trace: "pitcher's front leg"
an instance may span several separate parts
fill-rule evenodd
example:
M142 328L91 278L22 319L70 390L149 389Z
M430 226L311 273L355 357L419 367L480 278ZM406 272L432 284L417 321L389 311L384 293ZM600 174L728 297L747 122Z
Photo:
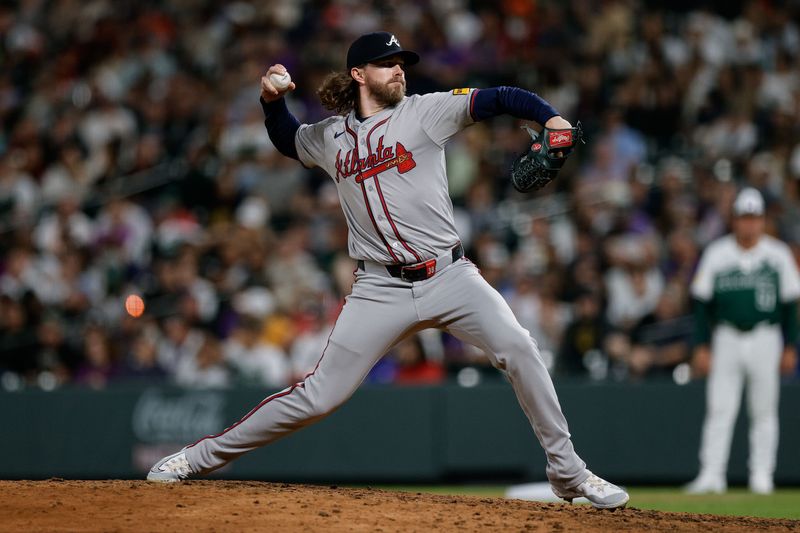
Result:
M486 351L494 366L506 373L520 403L547 457L547 474L553 485L569 487L578 485L587 479L589 474L585 464L574 450L566 420L562 412L552 381L535 342L518 322L503 297L482 278L474 264L462 260L441 273L441 280L425 296L425 317L437 318L455 336Z
M462 262L443 272L441 280L432 286L427 297L426 313L433 312L443 325L459 337L485 350L496 367L505 371L547 457L547 475L555 494L568 501L581 497L586 497L595 508L612 510L626 506L629 496L623 489L591 473L574 450L567 423L560 406L552 381L539 353L536 343L518 322L503 297L481 277L474 265Z

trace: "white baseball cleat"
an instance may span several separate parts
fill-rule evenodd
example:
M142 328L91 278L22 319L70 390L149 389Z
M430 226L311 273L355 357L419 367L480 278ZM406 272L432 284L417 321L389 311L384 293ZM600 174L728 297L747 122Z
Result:
M156 463L150 470L147 476L147 481L171 483L186 480L194 474L191 468L186 457L185 450L181 450L173 454L165 457Z
M727 490L727 484L724 478L701 475L684 487L684 492L691 495L714 494L724 494Z
M566 489L559 489L553 486L552 489L555 495L571 503L573 499L581 497L588 499L592 506L599 509L611 509L624 508L629 500L629 494L619 487L589 472L589 477L583 482L574 488Z
M771 476L766 474L752 474L750 477L748 486L750 491L756 494L763 495L771 495L774 491L774 483Z

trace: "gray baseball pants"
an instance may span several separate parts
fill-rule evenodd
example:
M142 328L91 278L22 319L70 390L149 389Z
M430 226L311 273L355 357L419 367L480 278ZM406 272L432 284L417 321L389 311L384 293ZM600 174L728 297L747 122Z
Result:
M265 399L238 422L218 435L207 437L186 448L186 457L195 472L204 474L217 469L243 454L277 440L330 414L353 394L376 362L395 344L405 337L425 328L442 328L461 339L486 351L495 367L505 372L527 417L547 457L547 475L551 483L560 488L572 488L583 482L589 475L585 464L576 453L551 379L541 359L536 343L518 322L503 297L485 281L472 263L463 259L445 267L430 279L413 283L389 276L380 265L367 263L366 272L360 270L315 371L302 381Z

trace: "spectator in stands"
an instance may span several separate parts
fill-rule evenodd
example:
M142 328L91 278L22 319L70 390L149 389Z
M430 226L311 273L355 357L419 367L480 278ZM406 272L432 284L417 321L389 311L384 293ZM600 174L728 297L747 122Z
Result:
M611 266L605 276L606 293L608 294L608 319L611 325L624 331L628 331L643 317L655 308L663 288L663 276L655 266L655 251L652 239L642 239L633 236L610 242L609 255Z
M29 309L24 305L23 300L17 300L9 296L3 296L0 302L0 374L4 372L10 372L25 380L34 380L37 369L37 362L35 354L37 339L35 325Z
M34 240L39 250L43 253L57 255L70 246L85 247L91 244L94 234L93 222L80 208L80 200L76 191L70 190L63 192L61 197L57 200L54 213L44 216L34 230Z
M74 347L75 339L70 339L64 322L52 313L43 318L37 329L37 336L38 344L36 353L37 369L40 373L45 372L53 375L56 385L64 384L70 381L82 359L82 351Z
M671 377L671 373L677 365L688 361L690 357L690 346L693 329L693 319L688 309L685 287L676 283L666 288L663 292L654 311L644 316L631 331L631 346L627 361L629 373L635 379L640 379L646 376L656 376Z
M262 337L263 331L263 322L255 317L244 316L225 341L222 347L225 361L232 369L240 382L274 389L281 388L288 385L290 381L290 364L286 355L280 348L264 341Z
M3 262L3 271L0 275L0 293L18 302L22 300L26 293L34 291L40 284L42 277L36 264L37 257L31 250L24 246L10 248Z
M24 227L34 222L39 207L41 191L33 177L22 169L20 159L24 155L18 151L9 151L7 147L3 147L6 151L0 154L0 212L3 216L2 227L7 230L16 227Z
M201 330L194 328L184 316L173 312L163 318L161 325L164 334L159 341L158 350L158 362L171 376L175 376L180 362L184 359L192 361L196 360L197 356L205 341L205 335Z
M99 212L96 220L94 240L97 247L110 256L108 260L114 260L125 266L132 266L147 267L151 258L151 246L153 235L153 224L151 218L142 206L128 199L115 197L111 199Z
M571 317L568 304L558 301L559 285L560 277L557 272L551 272L538 278L531 276L523 276L517 281L513 295L509 298L509 304L521 325L529 331L532 337L536 339L539 349L548 368L552 371L554 357L562 341L562 337Z
M87 160L81 145L76 139L65 142L58 150L57 161L50 165L42 176L42 184L41 188L42 200L45 205L55 205L59 199L68 193L73 192L81 199L85 199L88 194L91 183Z
M441 383L444 379L445 373L443 366L439 363L428 360L419 337L415 335L402 341L392 349L391 356L397 364L394 382L398 384L408 385L435 384Z
M123 359L118 379L122 381L132 381L151 385L166 381L167 373L158 361L159 334L156 322L152 322L141 328L140 332L133 340Z
M601 298L597 291L589 288L582 288L577 294L574 304L574 318L566 328L556 362L556 373L564 376L581 377L588 377L592 379L604 379L608 376L610 367L615 362L622 361L627 351L627 340L624 335L614 329L607 321L604 315Z
M219 341L211 335L205 332L199 332L199 345L195 353L185 353L177 360L173 375L174 383L182 387L195 388L222 388L227 387L231 384L230 373L224 362L224 355Z
M96 325L89 325L82 334L84 339L82 351L84 355L84 360L78 367L75 374L75 383L95 389L104 389L117 377L119 368L116 358L115 348L103 328Z

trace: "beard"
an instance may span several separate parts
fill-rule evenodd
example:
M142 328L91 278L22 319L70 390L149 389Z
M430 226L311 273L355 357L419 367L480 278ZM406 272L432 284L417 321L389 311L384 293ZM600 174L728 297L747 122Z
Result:
M406 84L404 80L394 80L386 84L382 84L371 79L367 79L366 84L377 103L386 106L393 106L400 102L405 95L406 88Z

